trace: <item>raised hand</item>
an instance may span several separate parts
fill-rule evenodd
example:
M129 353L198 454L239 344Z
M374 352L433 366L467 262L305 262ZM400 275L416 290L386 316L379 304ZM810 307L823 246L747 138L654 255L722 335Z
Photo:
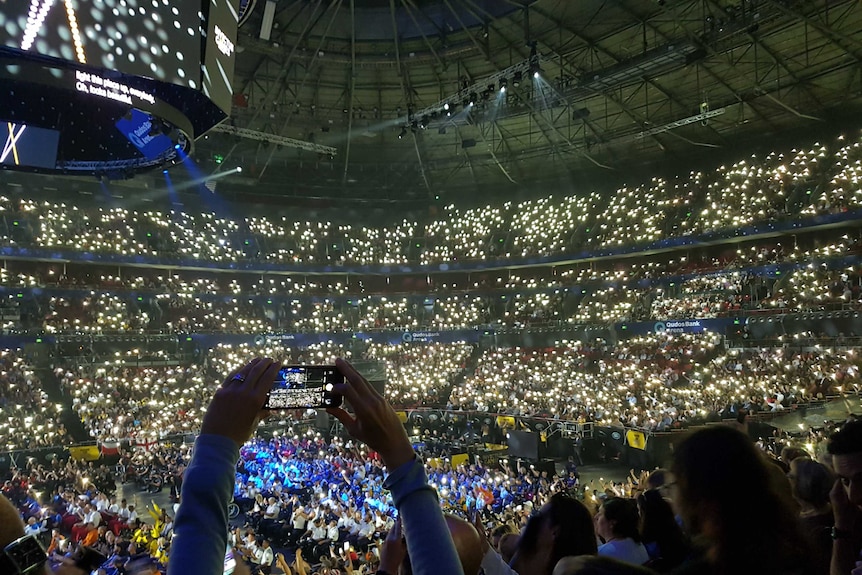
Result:
M337 384L332 391L345 397L354 410L353 416L342 408L328 408L327 412L337 418L354 438L365 443L372 449L378 452L388 468L392 470L413 459L415 454L406 432L397 415L386 399L373 389L366 379L354 369L350 363L342 359L338 359L335 364L339 371L347 380L347 384Z
M219 435L231 438L240 446L250 439L260 421L268 412L262 409L269 391L279 369L280 365L271 359L256 358L242 368L230 374L215 394L203 418L201 433Z

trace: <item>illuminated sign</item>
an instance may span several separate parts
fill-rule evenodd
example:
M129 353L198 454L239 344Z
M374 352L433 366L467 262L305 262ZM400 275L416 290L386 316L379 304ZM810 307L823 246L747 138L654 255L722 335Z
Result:
M44 129L10 121L1 121L0 133L5 136L3 146L0 152L0 164L9 166L22 167L54 168L56 164L57 151L59 140L59 132L55 130Z
M76 91L99 97L124 103L130 105L134 105L133 97L151 104L155 104L155 98L153 95L137 89L129 87L116 81L83 71L78 70L75 74L76 84Z
M21 43L21 49L26 51L30 49L35 41L36 37L41 31L48 13L54 4L56 0L31 0L26 25ZM86 57L75 9L71 0L64 0L68 25L71 32L78 63L86 63Z
M127 75L139 76L194 89L201 89L202 32L201 27L202 0L183 2L164 0L0 0L0 45L105 70L112 70ZM235 43L227 24L220 26Z
M133 109L124 117L119 119L115 124L118 130L125 135L134 146L139 149L144 156L149 159L154 159L158 157L171 147L173 143L169 137L162 133L158 128L154 127L151 116L137 109Z
M20 165L20 159L18 154L17 143L27 128L25 125L17 125L10 122L7 122L8 133L1 157L0 158L0 163L6 163L10 153L10 151L13 155L15 165Z
M229 57L233 55L235 49L235 45L221 29L218 25L215 25L215 41L218 48L221 53Z

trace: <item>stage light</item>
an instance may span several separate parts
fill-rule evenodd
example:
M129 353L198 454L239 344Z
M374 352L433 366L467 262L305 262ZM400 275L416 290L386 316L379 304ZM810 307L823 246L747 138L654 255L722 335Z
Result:
M539 79L540 77L540 73L538 70L533 73L533 78L535 79Z
M182 147L179 143L174 146L176 150L181 150L182 148Z
M401 131L398 136L399 139L403 139L406 134L407 134L407 130L406 127L402 127Z
M163 174L167 175L168 174L168 170L166 169L164 169L163 172Z
M242 173L243 169L241 166L237 166L239 167L236 167L236 172L238 173Z

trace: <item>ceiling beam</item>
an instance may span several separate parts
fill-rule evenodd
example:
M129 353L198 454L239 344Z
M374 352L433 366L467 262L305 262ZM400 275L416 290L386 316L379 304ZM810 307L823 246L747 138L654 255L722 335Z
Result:
M299 99L299 96L305 86L317 57L326 41L332 26L337 17L344 0L332 0L328 9L334 9L326 28L321 36L313 57L304 75L299 87L296 90L293 105L294 108ZM262 178L273 157L275 151L273 148L270 152L264 165L259 174L258 179ZM286 130L294 114L289 113L283 123L281 129L277 131L280 135Z
M390 0L390 12L395 48L397 68L399 79L401 83L402 96L409 110L413 106L412 96L409 92L405 80L405 72L402 64L400 50L400 42L396 16L395 4L395 0ZM420 172L427 191L431 193L432 189L419 145L417 130L410 129Z
M355 84L356 70L355 66L356 42L355 0L350 0L351 34L351 57L352 63L349 70L348 81L349 98L348 113L348 123L347 138L345 146L345 157L342 181L342 186L347 184L349 168L354 111L355 93Z

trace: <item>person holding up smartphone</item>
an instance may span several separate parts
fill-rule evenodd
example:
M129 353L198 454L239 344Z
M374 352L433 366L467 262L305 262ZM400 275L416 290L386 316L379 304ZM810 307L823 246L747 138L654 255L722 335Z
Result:
M259 422L268 413L262 409L280 368L274 360L258 358L229 376L215 394L206 412L191 462L186 470L180 506L175 519L173 544L168 569L168 575L222 575L224 552L227 545L228 505L233 490L234 472L240 446L251 438ZM338 407L326 410L340 420L352 437L364 442L379 454L389 471L385 486L390 490L402 520L414 574L419 575L439 574L464 575L434 490L429 484L422 463L413 450L403 426L389 403L346 361L339 359L335 366L348 382L334 386L333 392L344 397L353 408L353 415Z

